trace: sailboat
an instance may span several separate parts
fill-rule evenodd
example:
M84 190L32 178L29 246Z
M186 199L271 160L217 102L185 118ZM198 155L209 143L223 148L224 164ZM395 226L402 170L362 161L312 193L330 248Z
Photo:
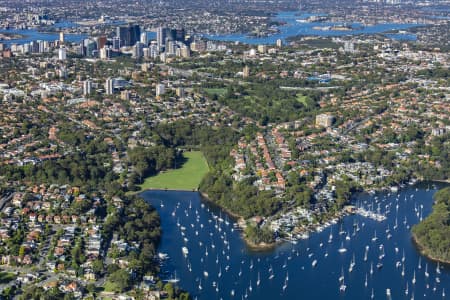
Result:
M176 283L180 281L177 277L176 270L175 273L173 277L167 280L167 282L172 283Z
M251 293L252 291L252 285L251 280L250 278L249 288L248 288Z
M437 274L441 274L440 267L440 265L438 261L436 268L436 272Z
M402 266L402 271L401 274L403 278L405 275L405 271L404 264Z
M343 242L342 241L341 246L338 250L339 253L344 253L348 250L343 246Z
M258 271L258 278L256 284L258 287L260 284L260 274Z
M345 234L345 231L343 229L343 224L341 223L339 234L341 235Z
M283 288L283 293L285 291L288 285L288 273L287 273L284 284L282 288Z
M339 288L340 292L345 292L347 286L345 284L345 280L343 272L341 278L342 276L342 279L341 284Z
M379 248L380 248L380 252L379 259L381 260L383 259L385 255L384 248L383 244L381 244Z
M421 256L419 256L419 260L418 267L419 271L422 267L421 264Z
M202 290L201 279L200 280L198 288L200 290Z
M367 256L369 248L369 247L367 244L365 248L364 260L366 263L367 259Z
M371 276L373 273L373 262L371 262L370 273Z
M428 279L429 276L428 269L428 263L426 263L425 270L425 275Z
M350 263L349 270L350 274L352 272L354 267L356 264L355 260L355 256L353 253L353 257Z
M409 293L408 282L406 282L405 296L406 295L410 294Z
M374 290L372 287L371 295L371 299L374 299Z
M367 289L368 283L368 276L366 272L365 282L365 286Z
M372 237L372 242L378 241L376 240L378 239L376 233L376 229L374 232L374 237Z
M342 267L341 270L341 275L338 279L340 283L344 280L344 272Z
M414 270L412 282L413 286L416 282L416 279L415 270Z

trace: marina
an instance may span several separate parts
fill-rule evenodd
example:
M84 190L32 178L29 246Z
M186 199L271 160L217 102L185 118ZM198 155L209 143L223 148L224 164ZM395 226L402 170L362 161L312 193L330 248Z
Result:
M359 194L355 200L360 208L384 216L384 221L361 214L349 215L339 222L320 232L311 233L307 239L283 243L271 251L253 251L247 248L235 226L234 221L219 208L201 200L200 194L191 192L153 191L144 192L142 196L154 204L161 216L163 235L159 251L171 257L162 261L162 271L166 279L179 278L178 286L190 292L194 299L295 299L299 297L313 299L445 299L445 290L450 289L450 269L420 256L411 239L410 228L430 213L434 188L429 189L419 185L407 187L396 192L382 192L374 194ZM188 252L180 251L185 246ZM183 239L182 232L188 241Z

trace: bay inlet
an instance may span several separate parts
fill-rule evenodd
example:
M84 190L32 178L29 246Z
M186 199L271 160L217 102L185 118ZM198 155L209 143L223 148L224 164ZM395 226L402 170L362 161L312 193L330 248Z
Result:
M175 273L180 280L177 285L190 292L194 299L372 299L387 299L446 299L445 291L450 291L450 269L427 259L419 254L411 239L410 228L431 212L432 197L436 190L424 184L404 189L396 193L358 194L354 200L355 204L369 210L378 211L388 217L382 222L358 215L352 215L296 244L284 243L273 250L256 252L246 247L232 219L220 209L201 199L200 194L195 192L149 191L141 193L142 197L154 205L160 214L163 233L159 251L168 255L169 259L165 260L162 265L163 278L173 278Z

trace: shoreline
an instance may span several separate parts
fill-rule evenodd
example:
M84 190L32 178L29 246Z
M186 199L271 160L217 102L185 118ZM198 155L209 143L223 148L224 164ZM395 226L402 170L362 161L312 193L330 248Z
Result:
M238 228L243 231L245 228L245 219L240 215L231 211L227 208L220 205L211 200L208 194L201 191L197 188L192 190L172 189L146 188L146 189L134 192L133 193L139 194L148 191L164 191L187 192L198 192L203 200L218 207L233 218L234 218ZM298 228L298 233L304 233L309 234L317 232L317 228L321 227L326 228L326 223L333 220L340 221L349 214L342 210L329 217L322 223L318 224L310 224L305 228ZM267 251L271 250L285 242L291 242L288 240L281 239L268 244L264 243L256 244L247 239L242 231L240 234L246 246L253 251ZM422 249L423 247L413 238L416 243L419 253L434 261L438 261L446 265L450 265L450 261L440 260L429 255ZM371 189L372 191L381 192L390 190L391 186L384 186ZM429 182L450 183L450 180L426 180ZM351 197L359 193L370 193L370 189L364 189L352 194ZM425 182L423 180L417 180L416 184ZM402 187L398 186L399 190Z
M254 251L261 251L270 250L276 247L276 246L280 244L281 243L276 241L274 242L269 244L265 243L256 244L248 240L243 232L241 232L240 235L247 247ZM213 202L206 193L199 191L198 192L205 201L219 207L221 209L231 216L236 219L236 223L241 230L245 230L245 227L241 224L245 222L245 221L243 217L237 214L232 212L228 209Z
M422 255L428 259L432 260L432 261L441 263L447 266L450 266L450 261L445 260L440 258L435 257L429 253L429 249L419 242L415 234L411 232L412 236L411 238L413 243L416 247L416 248L419 252Z

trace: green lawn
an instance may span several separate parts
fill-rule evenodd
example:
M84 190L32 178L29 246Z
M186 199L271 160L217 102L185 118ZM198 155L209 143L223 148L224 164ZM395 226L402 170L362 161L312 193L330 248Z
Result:
M183 155L187 160L181 168L167 171L151 177L146 178L143 184L140 186L142 190L149 189L160 189L183 190L192 190L197 189L203 177L209 170L206 160L200 151L194 151L190 152L185 152Z
M218 97L219 95L219 97L224 95L227 91L225 88L205 88L205 91L211 96L215 94L217 94Z
M307 96L300 94L295 95L297 96L297 101L298 101L307 107L308 105L307 100Z

